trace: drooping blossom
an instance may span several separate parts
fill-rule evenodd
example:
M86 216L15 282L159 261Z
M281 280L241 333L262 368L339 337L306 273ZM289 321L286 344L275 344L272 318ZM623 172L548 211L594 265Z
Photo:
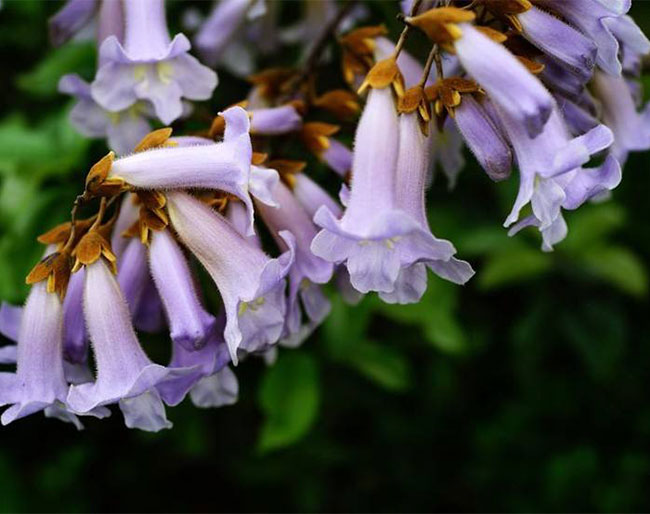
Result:
M78 429L82 427L74 411L67 402L68 384L65 377L63 362L63 306L60 298L57 294L49 292L45 280L33 285L21 317L17 349L17 369L15 373L0 373L0 405L12 404L2 415L1 422L5 425L15 420L43 410L47 416L61 419L75 424ZM89 409L84 413L100 417L108 415L106 409Z
M156 386L162 382L180 377L192 371L185 368L172 369L153 363L144 352L138 341L131 322L127 305L116 280L102 257L85 267L84 308L87 326L97 367L97 377L95 382L71 386L66 401L74 411L84 413L103 405L119 403L127 426L149 431L172 427L165 414L165 410Z
M413 303L419 301L426 289L428 268L441 277L459 284L464 284L473 276L474 272L468 263L454 257L455 249L449 241L437 239L432 233L427 219L425 201L426 184L429 167L429 144L421 129L417 112L403 112L399 118L399 150L397 162L396 191L396 205L418 222L421 228L427 235L420 244L426 248L421 257L410 265L401 269L393 291L380 293L380 298L389 303Z
M170 220L181 240L193 253L209 273L221 294L227 318L224 335L234 363L238 361L237 352L239 348L250 351L260 350L276 342L282 334L286 310L284 278L289 271L294 259L294 243L292 235L285 232L281 234L290 250L276 259L272 259L241 236L224 217L188 194L179 192L171 192L167 195Z
M518 221L521 209L530 202L533 214L518 223L510 230L512 235L525 226L537 226L543 237L543 249L548 251L566 236L567 228L560 209L575 209L589 199L605 191L613 189L620 182L621 172L619 162L611 155L601 165L593 168L583 168L593 155L611 146L614 141L612 131L604 125L599 125L581 136L572 138L558 108L555 108L543 132L535 138L529 138L518 121L511 118L504 111L500 111L503 126L512 145L519 169L520 179L519 191L512 210L503 225L507 227Z

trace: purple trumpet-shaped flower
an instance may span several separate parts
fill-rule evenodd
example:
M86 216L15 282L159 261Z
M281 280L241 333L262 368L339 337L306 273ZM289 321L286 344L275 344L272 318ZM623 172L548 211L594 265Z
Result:
M319 156L321 160L327 164L330 168L343 177L350 171L352 167L353 153L349 148L339 141L333 138L328 138L329 145Z
M137 196L132 193L127 193L123 199L118 217L114 224L110 242L112 251L119 260L131 240L129 237L125 237L124 234L132 225L138 221L139 215L139 207L136 203Z
M548 55L568 66L575 71L587 81L590 77L596 61L597 47L592 41L580 32L556 17L537 7L533 6L528 10L516 16L523 28L523 36Z
M0 334L9 339L16 342L18 339L23 308L11 305L3 302L0 306Z
M592 155L609 147L613 141L613 134L605 125L599 125L581 136L571 138L569 131L557 108L555 108L543 132L534 139L528 138L519 123L501 111L503 126L513 147L520 173L520 188L512 210L503 226L509 226L518 220L521 209L530 202L532 207L533 215L519 222L509 233L513 234L525 226L538 226L544 240L543 250L551 250L553 245L565 237L567 230L560 208L574 209L593 196L616 187L620 180L620 166L614 157L609 158L598 168L583 168Z
M458 284L464 284L473 276L474 272L469 264L454 257L455 249L449 241L436 239L431 232L426 215L425 198L426 182L429 166L428 152L430 146L421 131L417 113L401 114L399 121L400 130L399 153L397 162L396 199L397 205L418 222L422 230L427 233L427 252L414 263L401 269L393 290L389 292L380 292L380 298L389 303L414 303L420 300L426 289L427 279L427 267L441 277Z
M234 404L238 401L239 385L236 376L232 370L227 366L211 375L206 376L200 379L198 383L191 389L190 396L193 404L198 407L203 408L215 408Z
M539 80L535 77L506 49L468 23L459 25L463 35L453 43L458 59L469 75L477 81L493 102L522 124L528 134L533 137L541 132L551 113L554 103L552 97Z
M85 272L83 269L72 275L69 282L65 298L63 304L64 315L63 332L63 355L68 362L78 364L85 363L87 357L88 347L88 335L85 326L83 310L83 288Z
M390 89L371 89L356 133L350 198L345 212L340 220L325 206L320 207L313 220L323 228L314 239L310 248L314 254L332 263L346 263L352 285L360 292L378 291L387 293L393 291L401 269L430 254L433 242L430 233L423 229L419 222L396 205L395 192L395 179L399 141L398 123L395 105ZM444 243L448 248L451 256L453 250L449 243Z
M295 261L289 273L289 286L286 331L287 336L298 334L301 328L301 316L300 302L309 321L306 325L313 327L319 325L329 313L331 306L318 284L328 283L333 273L333 265L312 253L309 247L318 232L310 217L288 187L281 182L275 187L274 196L279 204L278 208L259 205L262 218L282 251L289 249L281 234L285 231L291 232L295 238Z
M163 0L124 0L125 30L124 45L114 36L109 37L101 44L100 51L101 66L91 87L92 95L96 102L109 111L122 111L140 100L148 100L153 104L157 117L167 125L179 117L183 110L181 98L193 100L205 100L210 98L217 83L217 75L187 53L191 46L184 34L178 34L171 42L167 27Z
M215 326L215 318L207 312L200 302L196 286L187 261L182 251L168 230L152 232L149 250L149 262L152 275L163 303L170 327L170 333L172 340L191 351L203 346Z
M119 155L129 154L142 138L152 129L147 117L149 110L145 102L138 102L118 112L111 112L102 107L91 96L91 86L76 74L69 74L61 77L58 88L60 92L67 94L78 100L70 112L69 119L74 128L83 135L90 138L107 138L109 147Z
M66 401L75 412L85 413L99 406L119 402L127 427L150 431L156 431L172 426L166 418L163 404L156 389L158 384L184 375L191 371L185 368L169 369L151 362L139 344L130 320L128 308L117 282L106 264L101 259L85 267L84 311L97 367L97 378L95 382L71 386Z
M464 144L464 140L453 120L448 118L440 132L434 120L431 124L430 131L430 137L431 149L430 154L431 166L426 185L430 185L435 177L437 166L441 169L447 180L449 190L454 190L460 173L465 165L465 159L463 154Z
M593 85L593 92L602 105L602 118L604 122L614 133L614 142L611 149L612 154L622 163L626 162L629 152L647 150L650 146L650 104L646 105L641 113L638 113L632 93L625 78L611 75L598 71L594 74Z
M136 312L133 316L133 324L136 330L148 333L157 333L163 330L166 324L162 301L152 278L147 274L146 279Z
M597 50L596 63L609 74L620 75L621 71L621 64L619 60L619 44L606 23L608 19L625 14L630 8L631 0L573 0L569 1L563 0L537 0L538 6L550 8L561 15L580 30L584 34L595 43Z
M170 380L160 384L157 388L165 403L172 406L178 405L185 397L203 378L218 372L230 363L230 356L222 334L225 320L222 315L217 321L217 325L203 346L197 349L190 349L173 340L172 349L172 357L168 367L171 368L192 369L192 372L174 380Z
M224 334L233 362L237 363L237 349L256 351L277 342L282 333L286 311L285 290L285 277L293 264L294 244L292 235L287 233L282 234L290 250L276 259L269 258L263 251L244 239L225 218L186 193L170 192L167 196L171 223L182 241L196 256L211 276L220 291L225 308L227 319Z
M295 178L295 183L293 187L293 193L312 220L321 205L327 207L332 214L337 218L341 217L343 210L341 206L324 189L305 174L297 174ZM338 266L335 272L335 282L345 301L350 304L355 305L360 301L363 295L355 289L350 283L350 276L345 266Z
M250 228L252 232L253 211L252 202L249 196L252 150L249 132L249 117L241 107L232 107L222 113L226 121L224 139L222 143L215 143L154 149L114 160L109 176L119 178L136 188L153 189L205 188L223 190L240 198L247 206L250 219Z
M302 125L302 118L293 105L288 104L283 106L255 109L249 111L251 119L250 130L252 134L261 135L277 135L295 131L299 129Z
M204 22L194 39L197 50L208 65L215 66L221 59L228 45L232 41L246 19L252 19L261 14L264 8L263 4L259 1L254 3L262 8L257 7L249 0L222 0L215 3L213 10Z
M638 76L641 70L641 58L650 52L650 42L638 26L630 16L628 15L604 19L604 22L619 42L621 49L623 71Z
M131 238L123 254L118 268L117 281L123 296L128 306L131 316L135 316L140 306L146 284L149 278L147 267L147 249L138 238Z
M0 405L12 404L1 416L2 425L45 409L46 415L74 423L77 428L83 428L66 403L66 396L68 389L63 366L63 305L58 295L47 292L47 284L42 281L33 286L24 308L21 318L17 349L17 373L0 373ZM108 415L105 409L91 411L90 409L85 413L101 417Z
M98 0L68 0L62 9L57 12L48 22L49 28L49 35L51 43L55 46L60 46L69 40L85 26L86 26L94 15L97 9Z
M315 215L319 208L324 205L329 209L332 214L338 218L342 213L342 208L320 185L303 173L300 173L295 175L295 182L293 186L293 193L311 219Z
M512 164L512 154L508 144L499 129L491 119L489 115L479 102L469 95L465 95L460 104L455 110L454 119L457 127L468 146L490 178L496 181L503 180L510 175Z

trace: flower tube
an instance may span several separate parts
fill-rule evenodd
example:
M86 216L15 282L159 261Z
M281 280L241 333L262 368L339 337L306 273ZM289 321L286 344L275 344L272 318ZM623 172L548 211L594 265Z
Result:
M131 323L128 308L117 282L105 262L100 258L85 267L84 311L97 367L97 378L95 382L71 386L66 400L75 412L87 412L99 406L119 402L128 427L151 431L172 427L166 418L163 405L156 388L159 383L182 376L190 371L186 369L169 369L151 362L140 346Z
M172 340L190 350L195 350L203 346L214 327L215 321L214 317L208 313L201 304L193 277L186 259L182 251L168 230L152 231L149 252L149 266L159 293L162 300L170 327L170 333Z
M261 250L242 237L225 218L186 193L172 192L167 194L170 220L181 241L191 250L208 272L219 289L225 308L227 319L224 334L233 362L237 363L237 348L255 351L277 342L282 333L287 304L284 298L285 278L293 262L294 247L293 236L285 232L281 234L290 249L277 259L271 259Z

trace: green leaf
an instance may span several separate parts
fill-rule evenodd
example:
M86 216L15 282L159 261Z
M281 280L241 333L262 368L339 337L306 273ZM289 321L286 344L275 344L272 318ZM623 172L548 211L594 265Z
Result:
M633 252L626 248L618 246L592 248L590 252L582 255L582 261L587 271L616 287L626 293L637 296L646 295L648 288L648 278L646 269L643 263Z
M568 224L570 228L568 236L558 249L564 252L583 253L591 251L591 247L601 242L611 233L625 224L625 212L621 206L610 202L605 204L593 205L586 205L568 216Z
M91 42L73 43L65 45L51 51L33 70L18 77L17 84L20 89L32 95L42 97L51 97L58 95L58 82L63 75L74 72L84 75L91 76L95 65L96 55L95 45Z
M319 382L317 365L314 359L307 354L295 352L282 352L276 364L268 370L262 381L258 398L259 403L266 417L258 443L258 449L263 452L286 447L298 441L307 434L317 417L319 401Z
M456 310L459 290L458 286L445 281L429 273L428 288L419 303L405 305L392 305L381 303L377 307L387 317L400 322L419 327L423 332L425 340L444 353L453 354L462 354L468 349L467 340L464 332L456 317Z
M86 168L86 163L82 164L90 141L77 134L67 121L67 113L63 111L46 119L37 126L29 126L23 117L14 115L4 119L0 123L0 174L18 174L35 178L66 174L81 167Z
M552 264L550 255L543 253L539 250L521 246L492 254L478 274L478 283L481 289L490 290L535 278L548 271Z
M408 361L400 351L384 344L378 344L365 341L351 341L345 363L355 368L365 376L385 389L397 392L403 392L411 386L411 371Z

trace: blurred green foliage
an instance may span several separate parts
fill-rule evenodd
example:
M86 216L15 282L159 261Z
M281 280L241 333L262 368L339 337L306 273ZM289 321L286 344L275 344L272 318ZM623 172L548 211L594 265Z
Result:
M429 289L419 305L387 306L371 295L352 308L335 295L330 319L298 350L281 349L275 366L252 358L237 368L241 391L238 405L217 410L199 410L186 402L169 412L175 428L155 435L126 430L118 413L106 421L87 420L87 430L77 433L72 427L36 415L3 428L0 452L0 511L59 511L640 511L650 509L650 409L646 395L650 362L648 300L648 264L650 260L650 155L633 155L612 200L568 214L569 236L553 253L543 254L533 230L509 239L500 225L516 192L516 177L505 184L492 184L473 163L467 166L453 192L437 181L431 193L431 222L437 235L451 240L478 271L474 280L462 289L430 276ZM60 74L75 71L91 79L95 55L91 44L77 43L54 50L47 47L45 22L59 2L7 1L0 12L0 51L4 79L0 84L0 299L20 303L27 293L23 278L42 251L33 238L56 222L62 222L90 164L105 151L102 141L83 140L67 123L68 100L55 92ZM207 114L241 98L245 84L223 72L213 104L201 107ZM393 22L394 3L370 3L372 20ZM650 6L637 2L632 12L647 32L650 27ZM164 336L147 341L148 347L167 345ZM309 168L330 182L326 170ZM171 3L175 15L184 5ZM196 5L205 12L209 5L200 1ZM410 42L417 54L418 38Z

